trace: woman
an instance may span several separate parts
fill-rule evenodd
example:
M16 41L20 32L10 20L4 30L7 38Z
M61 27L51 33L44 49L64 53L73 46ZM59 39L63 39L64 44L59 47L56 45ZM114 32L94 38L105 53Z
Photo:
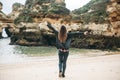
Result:
M72 36L81 35L88 33L86 32L82 33L84 32L76 32L72 33L74 32L67 33L66 27L65 26L61 26L60 31L59 32L54 29L49 22L47 25L49 29L50 29L55 33L56 39L56 46L58 50L59 62L59 77L65 77L66 63L69 53L69 49L71 41Z

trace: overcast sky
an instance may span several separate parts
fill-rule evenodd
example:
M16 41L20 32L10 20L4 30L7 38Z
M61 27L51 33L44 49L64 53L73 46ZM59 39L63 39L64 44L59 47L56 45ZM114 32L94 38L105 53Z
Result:
M66 7L71 10L73 10L79 8L89 2L91 0L65 0L66 4ZM7 14L11 12L12 10L12 4L16 2L18 2L24 4L26 0L0 0L0 2L4 3L3 4L3 8L2 11Z

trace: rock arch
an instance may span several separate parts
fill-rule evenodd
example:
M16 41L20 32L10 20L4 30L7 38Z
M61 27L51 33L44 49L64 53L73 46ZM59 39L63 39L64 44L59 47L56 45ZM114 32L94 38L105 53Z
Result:
M9 24L3 24L2 26L1 24L0 31L0 38L1 38L5 37L3 35L2 37L3 29L6 29L4 30L9 38L10 36L11 38L12 32L11 30L14 28Z

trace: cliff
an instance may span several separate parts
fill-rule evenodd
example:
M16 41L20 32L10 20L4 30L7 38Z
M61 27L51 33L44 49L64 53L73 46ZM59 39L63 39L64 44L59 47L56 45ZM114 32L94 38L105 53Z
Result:
M10 37L13 30L13 24L10 23L13 23L13 19L9 18L5 13L1 11L3 7L3 5L0 1L0 38L4 37L2 35L2 31L4 27L6 31L6 32L8 35Z
M106 12L106 8L108 3L109 3L110 0L91 0L91 1L82 7L78 9L72 11L72 13L80 17L81 17L81 21L86 24L90 23L94 23L99 24L108 23L108 19L107 21L108 16Z
M114 36L116 36L120 37L120 0L111 0L111 1L107 7L107 12L109 16L109 18L111 25L111 32L113 32Z
M14 3L12 6L12 12L8 14L8 17L13 19L17 18L22 11L24 7L24 5L20 3Z
M66 17L68 14L69 16L70 11L66 8L65 9L65 4L64 0L26 0L25 6L21 13L20 14L15 20L15 22L14 20L15 24L17 24L23 21L26 22L39 22L43 21L43 18L49 18L58 20L59 19Z
M68 31L80 31L91 30L91 35L85 36L78 36L77 38L73 38L73 41L71 45L74 47L81 48L97 48L101 49L110 48L115 48L120 47L120 43L119 42L120 38L119 37L115 37L116 33L116 31L113 27L114 25L115 24L111 25L113 23L110 19L110 12L106 11L108 5L111 3L110 0L92 0L86 5L72 12L70 12L66 7L65 9L65 4L64 0L26 0L26 2L24 6L20 11L18 9L19 14L18 17L15 18L14 22L16 26L12 36L11 39L11 44L28 45L28 46L35 45L55 45L55 37L51 30L50 31L46 25L46 21L47 21L51 22L52 26L58 31L61 25L65 25Z
M56 23L57 25L57 23L61 25L60 23L67 17L69 16L70 12L66 7L65 9L65 1L63 0L26 0L26 2L24 6L21 8L19 3L18 5L18 3L13 5L13 9L12 13L15 13L14 16L17 12L19 15L18 14L16 18L15 17L14 23L16 26L15 31L14 29L13 36L11 38L11 44L29 45L41 45L46 44L47 40L45 37L47 35L49 35L45 33L50 33L48 29L45 29L48 27L43 23L47 21L48 21L57 26ZM14 8L15 5L15 10Z

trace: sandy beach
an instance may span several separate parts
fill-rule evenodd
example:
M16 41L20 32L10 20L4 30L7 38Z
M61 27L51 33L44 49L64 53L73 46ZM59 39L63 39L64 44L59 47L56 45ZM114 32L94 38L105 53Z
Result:
M120 80L120 54L117 54L113 55L100 56L94 57L87 57L81 58L76 55L76 56L73 55L69 56L67 65L66 76L65 78L59 78L58 75L58 68L57 63L58 65L57 54L56 56L48 57L42 57L32 58L27 61L19 62L20 63L6 64L0 64L0 80Z

